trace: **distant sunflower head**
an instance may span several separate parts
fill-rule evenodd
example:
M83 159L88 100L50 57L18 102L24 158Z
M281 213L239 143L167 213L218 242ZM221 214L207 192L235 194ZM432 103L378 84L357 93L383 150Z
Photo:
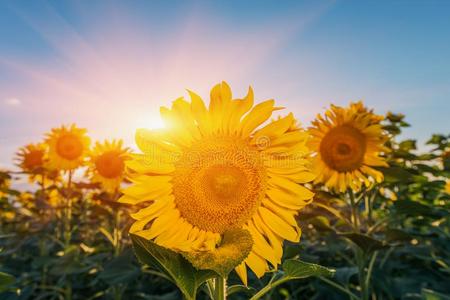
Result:
M90 140L86 134L86 129L79 128L72 124L70 127L63 126L59 128L54 128L48 135L46 141L49 147L49 163L52 168L60 170L72 170L77 168L82 165L86 154L89 149Z
M275 269L281 261L282 244L285 239L295 242L299 242L300 230L295 219L299 211L312 200L313 194L301 184L311 181L314 175L309 172L308 149L306 145L307 133L297 126L292 114L265 124L276 108L273 99L254 105L252 88L244 99L233 99L229 86L224 81L212 89L208 108L198 95L189 91L191 102L180 98L174 101L171 108L161 108L161 114L167 127L162 130L138 130L136 136L137 145L143 153L134 155L125 165L133 172L130 176L133 185L123 191L124 195L119 201L141 207L132 216L136 221L131 228L130 232L155 241L159 245L179 251L193 253L212 250L215 258L225 252L217 250L225 233L231 230L246 230L252 235L253 245L250 253L236 269L242 280L246 282L247 266L260 278L269 268L268 261Z
M92 182L96 183L100 183L103 188L108 192L113 193L119 188L124 178L125 164L125 160L127 159L128 149L124 148L122 140L117 141L113 140L114 141L106 141L102 143L97 142L91 152L88 171L91 177Z
M33 174L34 173L42 173L43 169L45 166L47 158L47 153L46 145L41 143L42 144L29 144L25 146L20 148L17 154L17 158L18 166L25 172Z
M0 198L6 197L8 195L7 191L10 187L11 181L11 176L10 176L8 171L0 169Z
M364 184L369 187L374 181L380 182L384 179L382 173L372 168L378 166L388 166L380 154L389 150L384 145L387 137L380 123L384 117L376 115L365 107L360 101L345 108L332 105L330 109L326 111L325 116L318 115L309 129L312 138L308 144L314 152L313 163L314 171L317 176L314 183L322 183L330 189L340 192L344 192L349 188L358 192Z

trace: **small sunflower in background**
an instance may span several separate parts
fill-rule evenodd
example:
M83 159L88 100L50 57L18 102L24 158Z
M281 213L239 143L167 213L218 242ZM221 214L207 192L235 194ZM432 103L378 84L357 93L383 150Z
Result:
M54 128L47 136L46 142L49 147L49 164L51 168L66 171L75 169L83 165L84 159L89 150L90 138L86 135L87 129L79 128L74 124L69 127L63 126L59 128Z
M123 147L123 140L114 140L112 141L106 141L102 143L97 142L91 152L90 157L88 173L90 174L91 180L94 183L100 183L104 190L110 193L116 192L119 188L124 179L125 171L125 160L128 158L129 150Z
M447 180L445 187L445 192L449 194L450 194L450 180Z
M134 184L123 191L124 195L119 201L143 208L131 216L136 220L129 231L167 248L187 253L211 252L221 260L226 256L220 247L221 241L229 230L246 230L251 236L249 255L235 269L243 282L247 284L247 266L260 278L270 269L269 262L275 270L281 262L284 240L298 242L302 233L295 219L300 210L312 201L313 193L302 185L315 177L309 170L309 150L306 145L308 134L297 126L294 116L290 114L262 126L277 108L273 99L254 105L252 88L244 99L233 99L229 86L224 81L211 89L209 109L198 95L190 91L191 103L181 98L173 102L171 109L162 107L161 114L166 126L164 130L137 130L136 143L143 154L134 154L125 164L133 173L129 178ZM232 258L241 253L227 253Z
M42 143L37 144L29 144L23 147L21 147L17 153L17 165L26 173L30 174L30 179L33 180L35 176L39 174L43 174L47 163L47 152L46 145Z
M54 208L57 208L62 205L62 199L57 189L53 189L47 194L46 199L49 205Z
M318 115L309 129L311 136L309 145L314 152L313 163L314 172L317 176L314 183L322 183L328 188L337 192L344 192L349 188L355 191L361 190L362 186L370 187L375 182L382 182L383 174L372 167L388 166L384 158L380 156L381 153L389 151L384 145L387 140L387 136L380 123L384 117L375 114L364 106L362 102L356 102L345 108L333 105L324 115Z
M0 198L7 197L9 193L5 192L10 188L11 182L11 176L10 176L8 171L4 170L0 170Z

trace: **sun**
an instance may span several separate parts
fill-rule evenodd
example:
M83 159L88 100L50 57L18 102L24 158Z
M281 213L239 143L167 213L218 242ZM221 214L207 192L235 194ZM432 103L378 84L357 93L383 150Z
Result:
M312 200L313 194L303 184L312 180L314 176L309 170L309 150L306 145L308 134L297 125L293 114L265 123L277 109L273 99L254 105L252 88L243 99L233 99L229 86L224 81L211 90L209 109L199 96L190 91L190 103L181 98L174 101L171 108L161 108L161 115L167 128L156 130L137 130L136 143L142 153L133 155L126 165L131 171L129 178L134 184L125 190L121 201L142 208L131 216L136 220L129 231L153 241L160 245L178 251L192 253L217 249L225 233L235 229L245 229L251 234L253 241L252 249L248 257L235 269L243 281L247 283L247 265L259 278L272 267L276 268L281 261L283 240L299 242L301 231L296 220L299 211Z

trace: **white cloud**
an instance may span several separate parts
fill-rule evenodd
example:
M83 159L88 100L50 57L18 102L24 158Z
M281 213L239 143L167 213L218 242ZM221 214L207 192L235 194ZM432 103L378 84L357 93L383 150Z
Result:
M12 97L13 98L7 98L3 100L5 101L3 101L5 105L13 107L20 106L22 102L21 101L20 99Z

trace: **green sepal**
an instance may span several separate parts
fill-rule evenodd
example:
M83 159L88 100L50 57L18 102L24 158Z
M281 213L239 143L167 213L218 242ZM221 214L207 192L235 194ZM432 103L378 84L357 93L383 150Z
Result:
M221 276L227 278L230 272L245 260L249 255L253 245L252 235L247 230L241 229L234 229L224 233L220 244L215 250L210 251L183 253L183 256L196 268L200 270L213 270Z

